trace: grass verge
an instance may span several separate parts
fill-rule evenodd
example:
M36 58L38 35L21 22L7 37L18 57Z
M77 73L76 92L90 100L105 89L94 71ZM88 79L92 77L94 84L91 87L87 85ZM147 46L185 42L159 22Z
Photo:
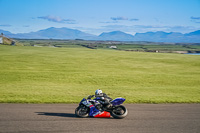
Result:
M111 97L122 97L126 98L126 103L200 103L200 56L194 55L155 53L131 52L109 50L78 48L60 48L38 47L30 47L2 46L0 44L0 103L78 103L85 95L94 94L95 89L101 89Z

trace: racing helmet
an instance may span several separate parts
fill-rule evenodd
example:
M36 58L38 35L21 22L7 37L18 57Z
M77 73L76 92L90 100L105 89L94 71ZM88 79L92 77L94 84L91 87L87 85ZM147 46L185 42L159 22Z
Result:
M95 91L95 95L99 95L102 94L102 90L98 89Z

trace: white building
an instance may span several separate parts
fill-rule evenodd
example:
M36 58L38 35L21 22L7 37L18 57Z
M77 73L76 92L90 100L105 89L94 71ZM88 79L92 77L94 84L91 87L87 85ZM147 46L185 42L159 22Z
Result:
M116 46L111 46L109 48L117 49L116 48L118 47Z
M0 36L0 44L3 44L3 37Z

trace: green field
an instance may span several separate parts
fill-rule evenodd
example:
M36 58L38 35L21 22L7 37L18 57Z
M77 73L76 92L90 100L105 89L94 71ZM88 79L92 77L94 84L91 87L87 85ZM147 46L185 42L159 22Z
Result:
M111 49L110 46L114 46L118 47L114 50L132 51L147 52L153 52L170 53L177 53L177 51L184 51L190 53L200 53L200 44L198 43L172 43L152 42L124 42L106 41L102 41L74 40L65 40L45 39L22 39L18 39L18 45L31 46L45 46L54 47L73 48L79 48L84 47L94 49Z
M169 53L132 52L102 49L89 49L82 47L65 47L60 48L42 47L20 46L4 46L0 45L0 102L3 103L78 103L85 95L94 94L96 89L101 89L111 97L122 97L126 98L126 103L200 103L200 56L196 55L177 54Z

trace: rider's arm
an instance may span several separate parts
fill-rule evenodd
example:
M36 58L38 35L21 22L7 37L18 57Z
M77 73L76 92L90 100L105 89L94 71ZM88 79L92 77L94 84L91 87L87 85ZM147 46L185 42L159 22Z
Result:
M113 100L111 99L113 98L111 98L107 95L104 93L103 92L103 97L109 101Z
M94 95L90 95L89 97L88 95L88 99L90 99L94 97Z

